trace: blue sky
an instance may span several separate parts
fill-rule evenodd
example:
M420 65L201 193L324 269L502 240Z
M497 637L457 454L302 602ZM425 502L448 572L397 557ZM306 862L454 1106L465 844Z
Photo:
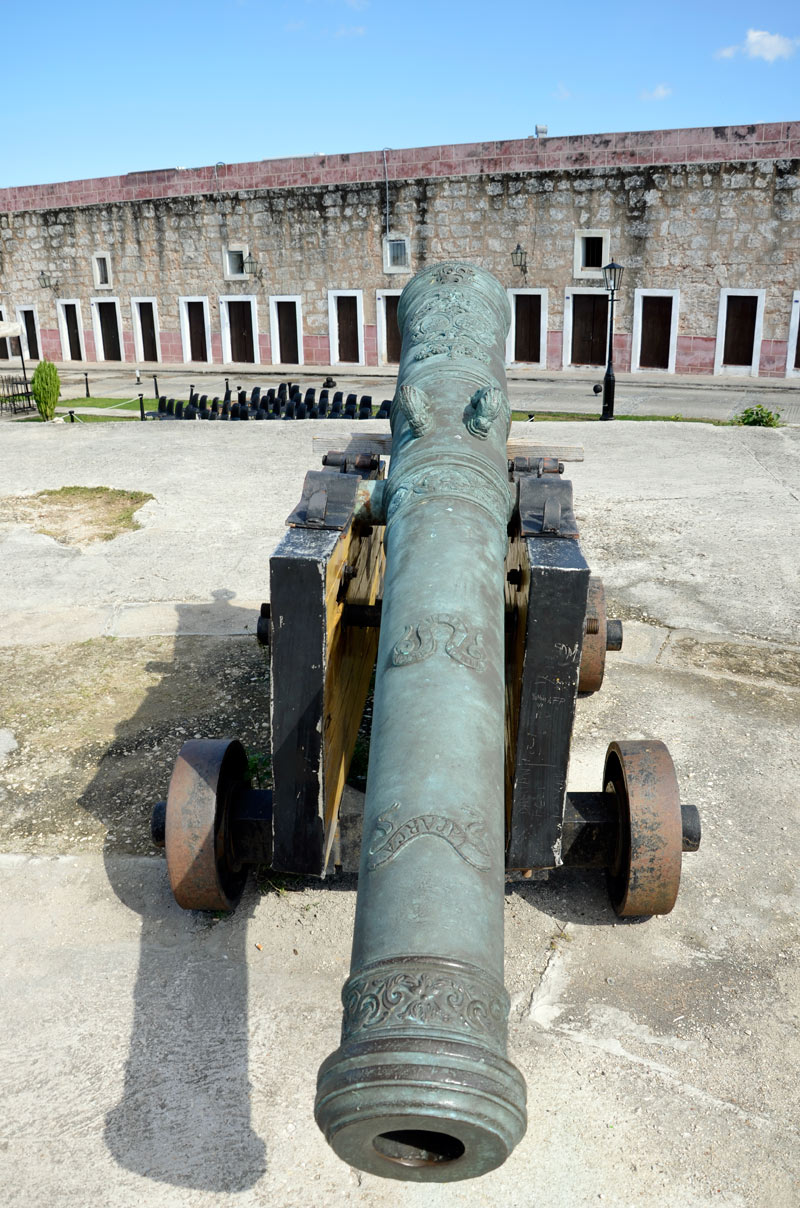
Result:
M676 0L610 3L438 0L134 0L130 5L108 0L31 0L26 4L6 2L3 8L3 107L7 118L0 161L0 187L144 170L309 154L524 137L543 123L551 135L800 119L800 6L797 2Z

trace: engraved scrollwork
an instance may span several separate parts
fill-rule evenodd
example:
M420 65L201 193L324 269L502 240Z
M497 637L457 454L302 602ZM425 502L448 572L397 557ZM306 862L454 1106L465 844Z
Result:
M510 426L511 410L509 402L504 392L498 388L492 387L485 387L475 392L471 399L467 414L466 426L468 431L478 439L486 439L495 420L502 414L505 422L506 434Z
M490 355L474 341L460 340L449 342L439 340L435 341L428 341L414 347L412 358L416 363L434 356L444 356L449 358L464 357L490 363Z
M445 261L433 268L430 272L430 279L440 285L475 283L475 273L471 266L459 262Z
M486 657L482 645L482 631L472 630L462 618L455 614L441 614L426 617L415 626L406 626L402 637L394 646L391 658L392 665L398 667L420 662L430 657L443 642L445 653L458 664L483 672L486 665Z
M466 1032L501 1045L505 1042L508 1001L504 991L492 993L492 987L467 971L414 967L413 962L409 968L382 970L351 978L341 992L344 1006L343 1036L350 1040L354 1034L368 1032L374 1029L422 1025Z
M416 815L398 824L394 815L400 808L400 802L395 802L378 816L376 824L377 835L369 848L367 866L369 870L373 870L393 860L398 853L414 840L426 836L442 839L468 864L480 871L487 871L491 866L491 858L486 846L487 837L485 824L482 818L473 811L469 811L470 820L465 823L439 814L427 813Z
M405 473L398 478L390 479L386 509L387 521L391 522L399 511L412 502L438 496L450 496L468 501L488 510L491 514L506 517L510 512L511 498L507 484L504 480L495 481L492 477L471 467L456 467L437 469L423 468Z
M412 359L418 362L437 355L453 358L461 356L486 362L490 360L488 350L496 344L496 334L491 310L479 296L456 289L443 288L428 295L418 303L404 330L404 337L412 348ZM462 268L469 274L468 266L453 265L453 275L447 275L440 281L438 277L433 278L437 284L457 284L471 280L470 276L459 275Z

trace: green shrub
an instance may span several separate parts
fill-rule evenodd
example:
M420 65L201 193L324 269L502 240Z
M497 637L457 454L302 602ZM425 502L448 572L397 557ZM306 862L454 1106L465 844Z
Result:
M54 364L46 360L42 360L34 372L31 383L31 389L40 415L43 420L53 420L60 392L60 379Z
M758 405L744 409L741 413L735 416L733 422L738 425L753 426L759 426L773 428L779 427L780 413L771 411L759 403Z

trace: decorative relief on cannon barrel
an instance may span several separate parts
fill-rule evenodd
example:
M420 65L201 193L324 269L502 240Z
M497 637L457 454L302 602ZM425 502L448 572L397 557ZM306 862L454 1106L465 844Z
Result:
M456 284L464 284L475 285L476 275L472 266L459 262L445 261L434 268L430 273L430 279L437 284L443 285Z
M434 422L430 399L426 393L421 389L412 385L404 385L399 388L394 400L394 406L404 414L415 437L420 437L429 433L434 427Z
M397 1029L419 1025L475 1035L502 1048L505 1044L509 999L503 987L478 969L459 962L422 957L415 959L404 958L396 965L391 961L360 973L346 982L342 992L344 1008L342 1040L351 1040L374 1030Z
M475 811L467 811L472 820L465 823L434 813L419 814L400 823L391 815L400 808L400 802L395 802L378 817L376 824L377 835L368 851L367 868L371 871L391 861L404 848L416 839L427 836L444 840L464 861L480 871L487 871L491 866L491 858L487 848L487 836L485 823Z
M420 361L436 355L452 358L464 357L489 363L491 350L495 347L496 339L491 308L479 294L448 286L469 283L470 278L460 276L461 265L450 266L448 277L446 265L440 278L433 277L444 288L430 292L413 310L413 316L404 327L404 340L408 342L413 360Z
M482 632L471 627L458 614L442 614L427 616L415 626L406 626L402 637L393 648L391 660L393 666L405 666L425 660L443 645L445 653L458 664L480 671L486 670L486 657L482 645Z
M450 358L465 357L490 363L489 353L472 342L463 339L446 342L442 340L432 341L427 341L414 347L413 352L413 360L419 362L434 356L444 356Z
M493 424L498 417L502 415L506 435L509 429L511 420L511 410L509 402L504 392L498 388L486 387L475 392L471 399L467 410L466 425L469 432L474 436L480 439L486 439Z
M449 496L475 504L489 512L493 519L502 516L505 522L511 516L512 499L508 481L493 469L473 464L454 465L452 457L450 466L432 468L428 465L407 470L387 481L386 520L389 525L406 506L431 498Z

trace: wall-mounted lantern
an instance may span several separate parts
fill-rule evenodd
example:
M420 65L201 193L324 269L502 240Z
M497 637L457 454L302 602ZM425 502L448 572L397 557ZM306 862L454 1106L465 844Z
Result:
M260 282L263 277L263 271L250 251L243 262L243 267L245 274L256 278Z
M51 289L54 293L58 291L59 286L59 282L43 270L38 277L38 282L41 288L46 289Z
M527 275L527 253L518 242L515 249L511 254L512 262L513 266L519 269L525 279Z

